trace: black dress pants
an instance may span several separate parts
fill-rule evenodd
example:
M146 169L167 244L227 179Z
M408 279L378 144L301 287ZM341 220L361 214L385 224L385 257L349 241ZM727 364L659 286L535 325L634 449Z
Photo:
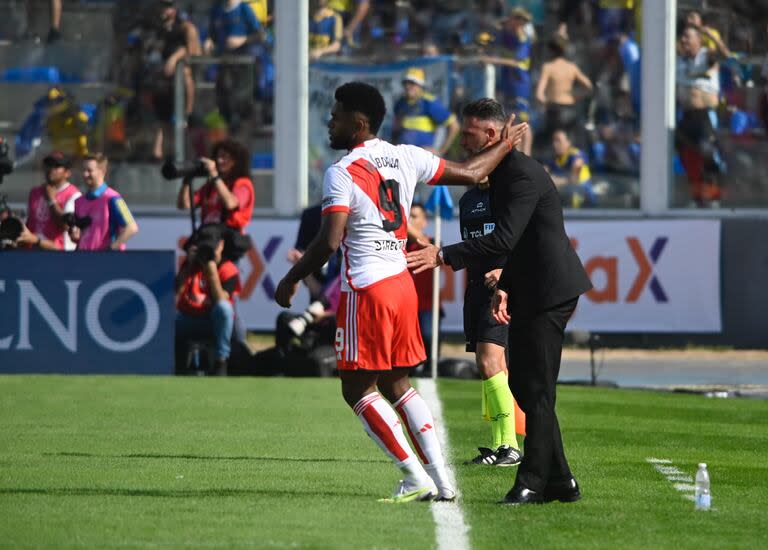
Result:
M518 471L516 484L541 493L547 485L560 485L571 479L572 475L566 459L555 409L556 397L556 384L559 373L565 327L577 305L578 297L552 308L517 320L513 314L509 329L509 386L519 405L526 415L526 431L524 457Z

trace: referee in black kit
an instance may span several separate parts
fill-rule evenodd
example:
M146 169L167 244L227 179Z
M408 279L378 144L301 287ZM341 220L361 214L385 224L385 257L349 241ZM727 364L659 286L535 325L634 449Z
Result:
M490 175L490 202L496 218L496 227L492 233L439 249L434 244L408 254L408 266L416 272L446 264L455 270L461 269L483 256L506 255L507 259L494 298L494 317L509 326L509 382L511 390L526 415L525 453L513 487L501 503L516 505L546 502L556 500L571 502L581 498L580 491L567 463L555 410L556 388L566 324L576 307L579 296L592 288L591 283L565 232L561 202L551 178L539 163L518 151L511 151ZM486 147L496 141L506 118L500 103L490 99L481 99L466 106L463 111L462 138L472 135L486 140Z

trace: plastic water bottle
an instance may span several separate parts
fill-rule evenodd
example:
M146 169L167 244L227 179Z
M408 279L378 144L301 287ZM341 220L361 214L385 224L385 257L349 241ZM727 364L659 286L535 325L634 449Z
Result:
M695 508L698 510L709 510L711 506L710 479L706 463L700 463L695 478Z

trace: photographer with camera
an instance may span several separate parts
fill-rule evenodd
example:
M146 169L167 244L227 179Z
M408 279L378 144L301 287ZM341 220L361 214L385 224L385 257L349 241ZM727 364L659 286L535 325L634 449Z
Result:
M69 235L77 245L77 250L101 251L106 250L125 250L126 242L138 232L138 226L121 195L105 182L108 166L108 158L101 153L94 153L86 156L83 161L83 178L88 188L86 194L75 200L75 211L69 226Z
M73 214L75 210L75 202L82 194L69 180L71 173L71 159L61 152L56 151L51 153L43 159L43 165L45 176L45 183L33 188L29 193L26 227L31 235L23 234L17 244L22 245L39 245L44 248L58 250L74 250L76 246L67 233L66 214ZM51 241L44 245L43 241Z
M176 323L176 335L177 345L184 343L191 339L213 339L215 343L215 362L209 374L220 376L226 376L231 347L230 343L235 320L234 297L240 290L239 273L235 264L228 260L223 260L222 256L225 246L226 230L219 224L204 226L190 238L186 258L176 278L176 304L178 312Z
M222 223L244 235L246 225L251 221L255 198L253 184L250 178L250 156L248 150L241 144L233 140L225 140L218 143L213 147L212 156L213 160L206 158L199 159L194 168L176 168L177 177L184 177L177 199L177 208L181 210L190 210L190 186L194 177L208 177L207 182L193 194L194 207L201 207L201 221L203 225L211 223ZM163 171L167 178L171 174L167 164Z

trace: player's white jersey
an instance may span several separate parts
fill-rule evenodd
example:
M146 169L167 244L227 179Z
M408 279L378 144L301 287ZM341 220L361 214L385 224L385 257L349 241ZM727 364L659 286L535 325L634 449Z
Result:
M322 214L341 211L350 213L341 244L342 254L342 291L359 290L370 286L382 280L402 273L406 268L405 250L408 218L416 184L421 182L433 184L440 179L446 162L425 149L409 145L394 145L379 139L372 139L355 148L326 171L323 186Z

